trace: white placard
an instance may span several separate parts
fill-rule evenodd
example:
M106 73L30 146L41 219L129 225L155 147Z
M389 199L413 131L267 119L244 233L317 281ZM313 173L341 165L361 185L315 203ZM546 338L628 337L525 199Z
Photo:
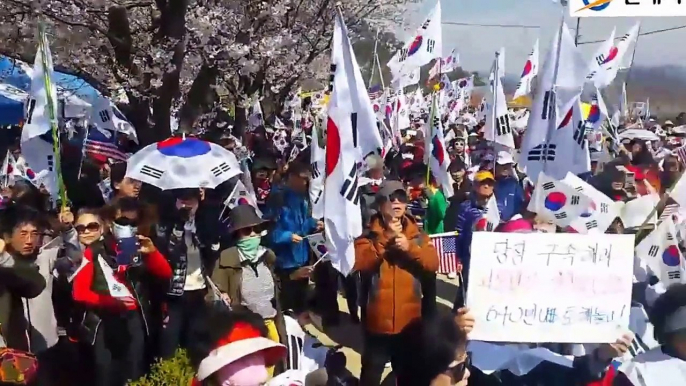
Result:
M587 234L532 234L475 232L472 241L467 303L476 320L470 339L497 342L613 343L629 326L634 248L634 235Z

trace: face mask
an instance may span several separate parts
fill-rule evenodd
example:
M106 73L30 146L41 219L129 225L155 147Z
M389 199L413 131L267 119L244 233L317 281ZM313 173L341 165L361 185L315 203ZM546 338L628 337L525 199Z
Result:
M136 236L137 232L137 226L123 225L112 223L112 232L114 237L118 240L126 238L131 238Z
M271 184L269 180L270 179L263 179L261 180L257 179L257 199L261 201L267 200L266 199L270 192L271 188Z
M268 379L268 373L265 366L264 357L259 353L255 353L229 364L223 368L219 369L215 375L218 384L222 386L254 386L264 384Z
M259 256L258 255L260 245L261 237L259 236L250 236L237 241L237 247L241 254L241 260L244 261L255 262Z

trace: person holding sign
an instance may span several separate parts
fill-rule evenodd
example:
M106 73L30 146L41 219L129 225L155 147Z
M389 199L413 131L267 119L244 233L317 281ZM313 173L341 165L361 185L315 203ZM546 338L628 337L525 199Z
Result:
M382 183L376 196L379 212L371 218L369 232L357 240L355 246L356 262L354 270L373 275L364 327L365 331L365 347L363 356L360 385L379 385L386 361L389 357L394 368L398 368L398 353L403 343L400 333L412 320L421 317L421 278L425 272L436 272L439 263L437 253L428 236L420 231L415 219L405 214L409 198L404 186L400 181L387 180Z

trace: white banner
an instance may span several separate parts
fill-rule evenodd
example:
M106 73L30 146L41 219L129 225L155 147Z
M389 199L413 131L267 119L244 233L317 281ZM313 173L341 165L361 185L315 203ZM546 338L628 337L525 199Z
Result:
M470 334L470 339L497 342L611 343L615 341L629 327L632 284L634 235L586 234L531 234L475 232L472 241L472 252L467 303L476 319L474 330Z

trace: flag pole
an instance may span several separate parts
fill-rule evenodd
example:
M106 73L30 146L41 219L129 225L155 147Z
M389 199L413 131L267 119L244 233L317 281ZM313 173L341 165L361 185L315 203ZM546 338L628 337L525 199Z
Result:
M57 124L57 119L55 115L55 106L53 105L52 90L52 80L48 71L48 61L46 49L47 40L45 32L45 27L42 21L39 25L39 49L42 57L43 73L43 78L46 90L48 111L52 132L54 160L54 166L57 177L58 190L58 194L61 201L61 208L63 212L67 206L67 198L61 169L60 148L60 143L59 132Z
M547 171L548 155L548 146L551 140L552 134L556 128L557 113L556 98L556 90L559 72L559 61L561 53L561 48L562 36L564 25L565 7L566 3L563 3L561 16L557 39L557 44L555 58L555 66L553 76L553 82L550 97L548 103L552 102L552 110L553 112L552 117L548 115L549 123L548 130L546 134L546 140L542 154L544 163L543 170L545 172Z
M637 48L641 30L643 24L639 24L637 32L636 41L634 45L634 49L633 50L629 68L627 72L627 75L624 83L627 84L629 83L630 77L634 62Z
M434 121L436 118L436 96L437 92L440 87L437 83L434 86L434 90L432 94L432 100L431 111L429 119L429 131L430 132L426 133L425 142L424 156L427 167L426 182L428 188L430 181L430 164L431 138L432 133L433 135L434 125ZM440 120L440 113L438 118Z
M383 74L382 69L378 55L378 52L377 52L374 57L375 57L375 60L377 68L379 74L380 82L382 90L385 90L385 85L384 78Z
M492 89L493 97L493 106L491 106L491 128L489 129L493 131L494 146L494 150L496 150L497 141L495 141L496 137L497 115L496 109L498 104L498 94L497 89L499 80L499 61L500 51L496 51L495 55L495 59L493 69L493 76L494 76ZM497 160L497 152L493 158L493 167L494 173Z
M376 33L375 40L373 54L373 61L370 76L368 83L368 88L372 86L372 83L375 72L377 61L377 54L378 42L379 32L378 29Z

